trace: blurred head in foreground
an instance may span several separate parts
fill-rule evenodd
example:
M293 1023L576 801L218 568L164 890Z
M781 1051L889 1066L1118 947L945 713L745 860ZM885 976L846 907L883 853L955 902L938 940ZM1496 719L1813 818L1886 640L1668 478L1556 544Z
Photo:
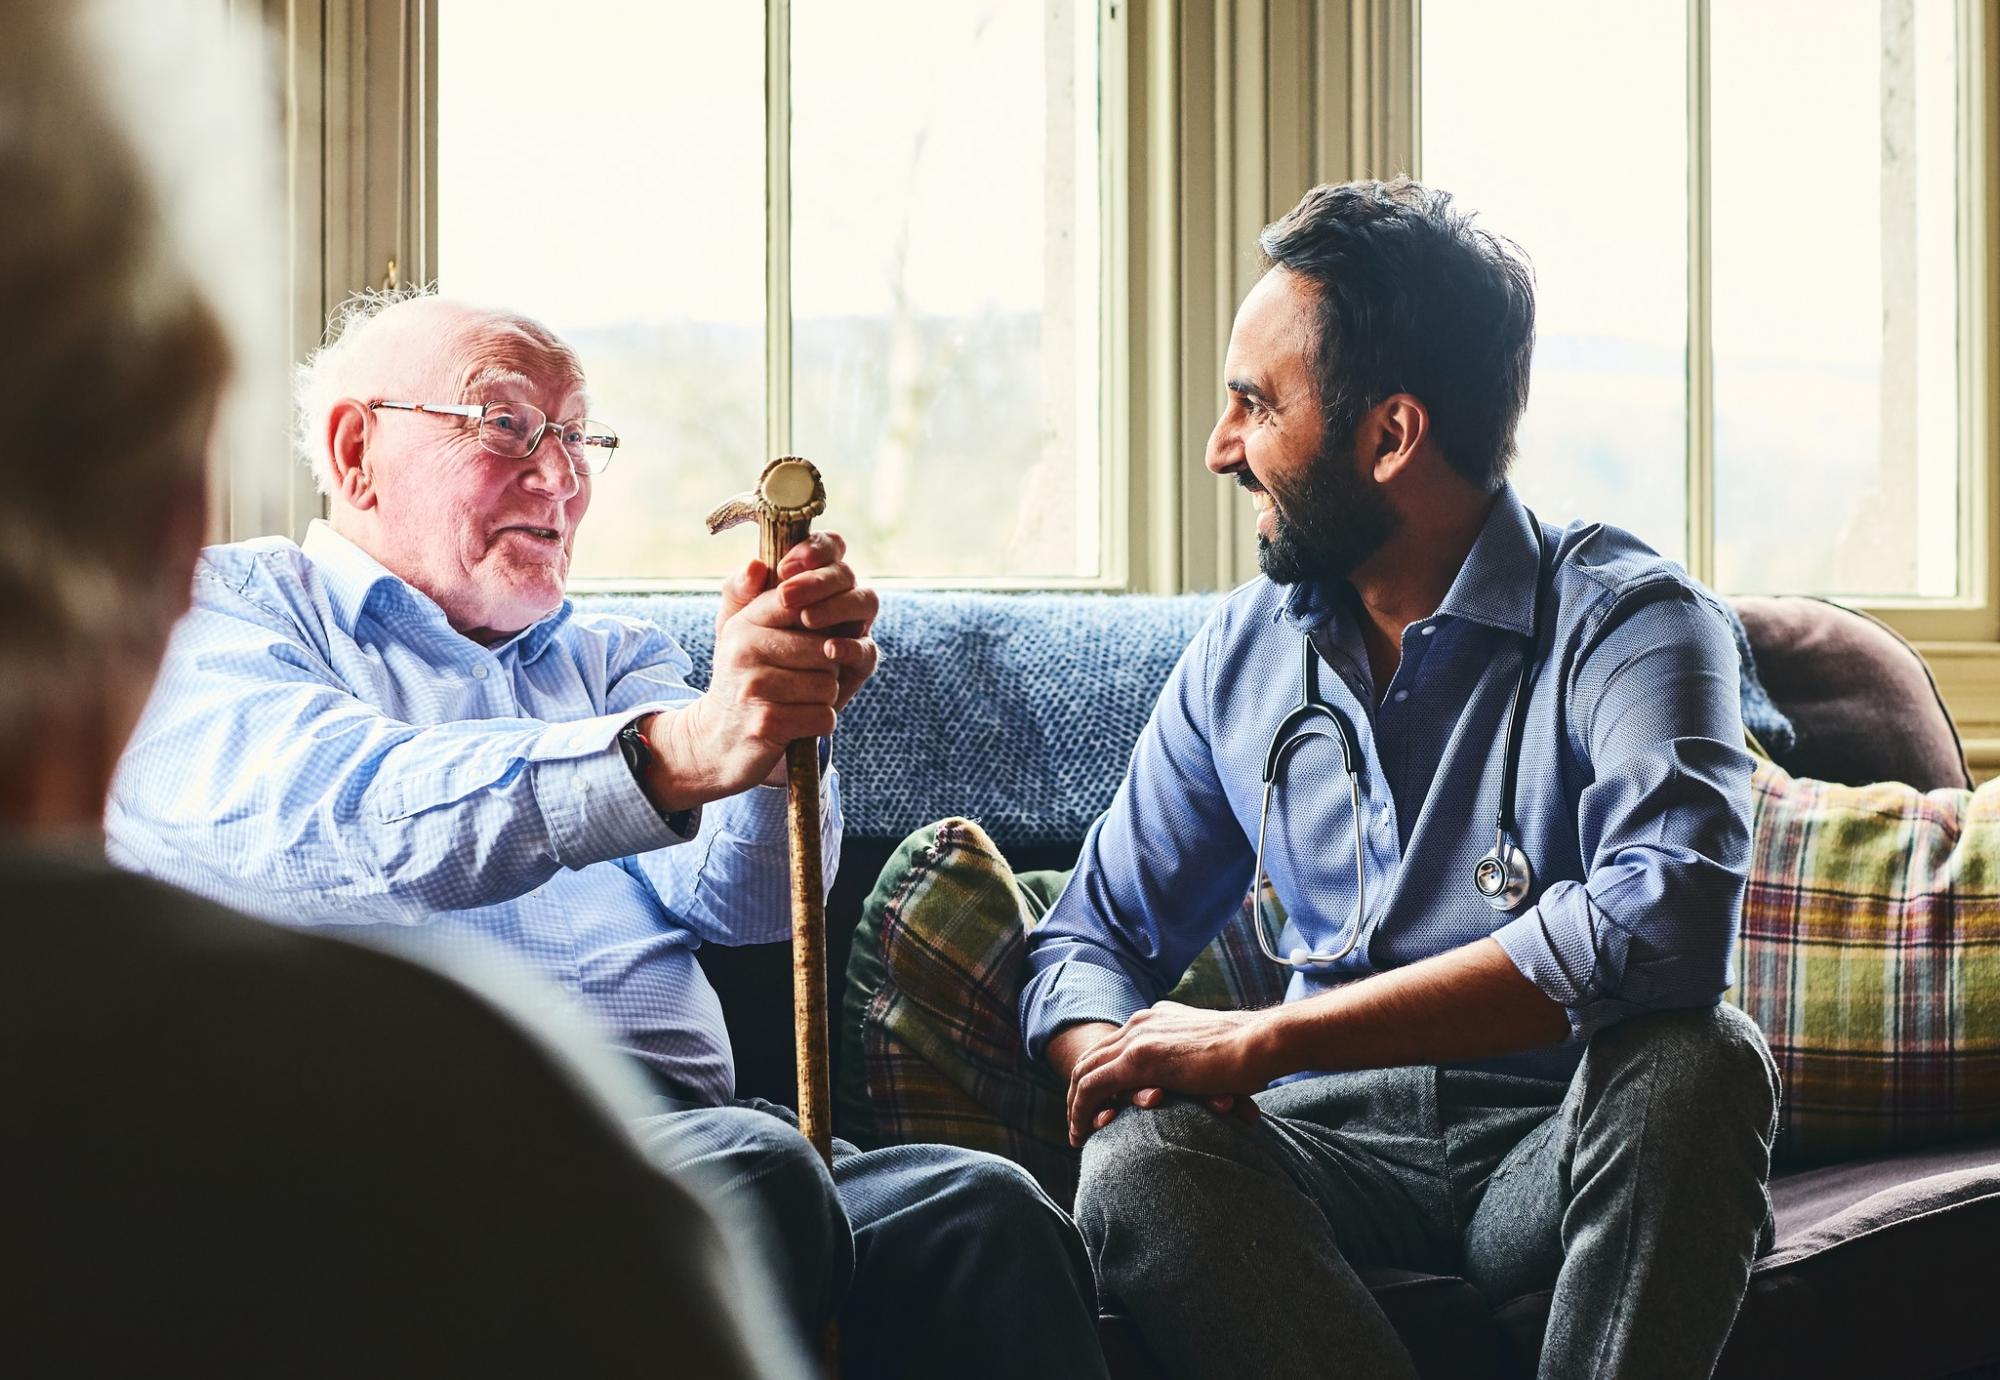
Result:
M256 299L257 245L217 254L233 281L204 282L194 259L224 224L249 241L263 240L253 188L271 153L255 124L254 60L227 81L210 81L217 63L253 57L210 16L181 5L79 5L50 0L0 0L0 203L11 209L0 221L0 440L0 830L56 834L93 828L112 767L149 688L170 628L183 607L206 516L206 458L217 431L232 361L259 333L244 307Z

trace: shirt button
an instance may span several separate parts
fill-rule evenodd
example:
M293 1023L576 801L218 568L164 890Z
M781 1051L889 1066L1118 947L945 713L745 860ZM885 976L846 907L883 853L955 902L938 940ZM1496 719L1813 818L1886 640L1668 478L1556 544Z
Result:
M1407 689L1398 689L1393 696L1394 701L1400 703L1405 701L1409 698L1409 693Z
M1436 630L1436 625L1425 625L1420 628L1421 635L1427 637L1433 635Z
M474 666L472 673L475 679L484 680L488 675L488 668L484 663Z

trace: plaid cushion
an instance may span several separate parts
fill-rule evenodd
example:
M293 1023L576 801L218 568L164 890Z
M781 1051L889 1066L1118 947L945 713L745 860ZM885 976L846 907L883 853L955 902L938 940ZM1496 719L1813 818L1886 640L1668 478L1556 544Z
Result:
M1017 1002L1025 979L1025 935L1061 889L1065 873L1014 873L987 834L970 820L954 818L917 830L899 846L866 904L854 940L842 1018L843 1059L837 1113L842 1134L864 1146L926 1141L990 1151L1022 1163L1062 1203L1073 1199L1078 1155L1067 1146L1064 1084L1027 1058L1020 1035ZM1246 908L1195 962L1171 996L1186 1004L1216 1008L1270 1005L1283 997L1283 977L1258 951Z
M1738 957L1740 980L1731 997L1764 1029L1785 1090L1778 1155L1793 1160L1847 1158L2000 1129L2000 780L1979 788L1921 791L1896 783L1850 787L1792 777L1771 763L1760 763L1753 781L1753 849Z

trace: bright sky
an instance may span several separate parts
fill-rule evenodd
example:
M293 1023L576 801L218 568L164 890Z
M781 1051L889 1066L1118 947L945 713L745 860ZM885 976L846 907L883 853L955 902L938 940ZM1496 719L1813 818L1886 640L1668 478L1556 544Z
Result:
M1426 0L1422 8L1422 173L1525 248L1537 266L1541 355L1523 439L1523 486L1551 518L1587 514L1631 525L1673 555L1684 551L1688 128L1686 0ZM449 292L520 307L572 333L621 323L708 322L760 329L764 316L763 5L753 0L561 0L557 23L546 0L440 0L440 270ZM1767 502L1799 492L1861 510L1887 476L1878 374L1885 332L1883 258L1882 0L1729 0L1711 6L1712 261L1719 521L1731 553L1760 543ZM794 316L888 316L898 281L919 318L1041 311L1049 298L1045 166L1047 7L1031 0L793 0ZM1946 0L1909 0L1915 23L1915 140L1895 155L1914 168L1917 387L1914 413L1918 521L1875 569L1901 570L1913 545L1932 593L1955 580L1957 488L1954 7ZM1772 580L1837 581L1864 556L1827 546L1823 573L1771 573ZM1857 512L1828 508L1826 525L1852 527Z
M1547 334L1609 335L1679 347L1684 339L1687 103L1685 4L1670 0L1609 4L1601 0L1425 0L1423 8L1424 176L1454 192L1531 251L1540 271L1541 325ZM1712 6L1711 61L1715 301L1719 350L1778 360L1818 359L1870 366L1880 351L1880 116L1878 104L1854 96L1878 87L1881 0L1730 0ZM1953 148L1952 6L1942 0L1914 0L1919 40L1919 175L1943 179L1947 213ZM1932 225L1924 248L1950 260L1950 225Z
M1749 586L1950 593L1956 580L1957 493L1954 7L1945 0L1911 0L1915 137L1885 145L1883 0L1728 0L1710 7L1710 197L1719 577ZM1523 435L1523 488L1555 515L1600 515L1633 527L1672 555L1684 551L1684 403L1664 409L1635 390L1647 374L1670 386L1685 345L1687 302L1687 7L1679 0L1608 4L1600 0L1425 0L1422 10L1423 174L1527 248L1538 269L1539 366ZM1883 426L1884 282L1915 278L1894 301L1915 311L1916 399L1895 398L1897 425L1914 434L1915 475L1888 449ZM1912 252L1884 258L1884 162L1909 174L1916 216ZM1907 489L1915 482L1915 521L1885 534L1867 516L1882 488ZM1788 552L1767 521L1773 504L1786 506L1804 537Z
M453 293L508 302L574 330L623 321L667 318L760 325L764 314L763 6L748 0L561 0L558 24L546 0L442 0L440 12L440 272ZM942 4L924 0L793 0L795 304L798 315L886 312L890 301L886 252L908 223L907 288L921 313L1040 309L1043 155L1039 120L1029 129L995 114L1042 107L1042 92L1023 88L1022 73L1042 73L1043 7L1030 3ZM908 131L930 130L920 149Z

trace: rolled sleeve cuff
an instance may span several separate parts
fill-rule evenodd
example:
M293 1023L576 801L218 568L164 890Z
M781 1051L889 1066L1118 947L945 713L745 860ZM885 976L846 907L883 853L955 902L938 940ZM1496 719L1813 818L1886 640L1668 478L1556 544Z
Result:
M1091 1021L1121 1025L1151 1000L1130 977L1118 970L1100 964L1068 958L1036 974L1023 989L1020 1010L1025 1043L1031 1059L1044 1059L1048 1040L1064 1026Z
M1636 1012L1633 1004L1613 997L1624 969L1629 937L1617 925L1597 921L1584 888L1571 883L1560 890L1552 886L1540 904L1495 931L1492 936L1520 972L1548 998L1564 1008L1570 1024L1569 1042L1586 1041L1593 1033Z
M550 727L542 733L529 754L536 792L555 860L571 869L686 842L699 832L700 810L686 813L684 833L669 825L634 778L615 740L627 724L666 706L654 704L636 707L619 713Z

